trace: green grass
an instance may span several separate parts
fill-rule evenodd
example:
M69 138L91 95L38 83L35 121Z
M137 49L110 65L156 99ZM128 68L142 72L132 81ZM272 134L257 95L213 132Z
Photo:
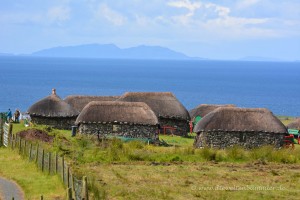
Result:
M278 119L285 125L287 125L295 120L295 117L285 116L277 116Z
M194 141L194 137L197 135L194 133L192 134L191 134L187 137L174 136L166 135L162 135L164 134L159 135L159 139L164 141L173 146L188 147L194 146L193 145Z
M112 199L286 199L296 199L300 194L300 149L298 144L295 149L283 149L277 150L270 146L249 150L236 146L222 150L206 148L200 149L194 149L192 145L194 141L193 136L185 137L161 135L160 138L170 144L168 147L149 145L139 141L133 141L125 143L118 139L114 139L98 141L96 137L79 135L71 138L71 131L49 129L45 126L35 126L48 132L55 137L53 145L44 144L44 146L53 151L57 151L71 161L73 170L79 174L88 176L90 181L90 191L99 199L105 198ZM231 190L222 190L225 186L245 188L241 191ZM253 187L265 187L270 186L277 188L272 190L254 190ZM23 126L17 123L14 130L22 130Z
M245 163L241 164L233 163L222 163L206 162L204 163L197 163L161 164L130 163L126 164L99 164L98 167L89 165L85 166L90 175L97 179L102 188L106 190L107 199L203 199L298 199L300 194L300 180L299 165L266 164L254 163ZM261 187L272 187L275 189L267 190L260 190ZM240 190L235 189L233 188L239 188Z
M29 162L25 160L15 151L2 147L0 150L0 176L13 180L20 185L23 190L24 190L26 199L33 200L40 200L40 196L43 195L44 199L65 199L66 196L64 187L58 176L50 176L43 173L38 170L34 163Z

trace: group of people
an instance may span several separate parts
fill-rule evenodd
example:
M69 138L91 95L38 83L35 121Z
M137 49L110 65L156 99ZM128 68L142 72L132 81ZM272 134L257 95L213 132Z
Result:
M6 116L7 122L15 121L13 122L18 123L19 123L21 113L17 108L14 114L14 119L13 121L13 116L11 111L9 108Z

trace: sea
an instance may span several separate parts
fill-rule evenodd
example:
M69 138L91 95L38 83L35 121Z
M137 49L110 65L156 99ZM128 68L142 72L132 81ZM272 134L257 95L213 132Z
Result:
M133 92L146 91L172 92L183 105L189 110L201 104L234 104L239 107L254 108L269 108L275 115L288 116L300 116L300 62L270 62L236 61L187 60L134 60L100 59L62 58L49 58L25 56L0 56L0 112L6 112L9 108L13 110L18 109L24 112L37 101L51 94L51 89L56 88L58 94L62 99L69 95L120 95L129 91Z

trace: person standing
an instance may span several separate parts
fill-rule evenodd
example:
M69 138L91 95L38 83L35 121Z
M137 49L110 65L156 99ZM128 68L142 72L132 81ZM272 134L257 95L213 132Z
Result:
M11 121L12 117L12 113L10 109L8 109L7 116L7 122L9 123Z
M18 123L19 123L20 111L16 109L15 114L14 112L15 122Z

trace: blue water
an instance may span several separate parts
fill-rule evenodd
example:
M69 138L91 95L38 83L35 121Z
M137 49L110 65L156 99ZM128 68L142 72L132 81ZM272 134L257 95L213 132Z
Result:
M241 107L266 107L278 115L300 116L300 62L249 62L227 61L171 61L125 60L82 59L18 57L0 57L0 111L5 111L9 108L14 109L18 108L25 112L31 104L44 97L50 95L52 88L56 88L59 96L63 98L71 94L94 95L121 95L127 91L172 91L188 110L200 104L234 104Z

